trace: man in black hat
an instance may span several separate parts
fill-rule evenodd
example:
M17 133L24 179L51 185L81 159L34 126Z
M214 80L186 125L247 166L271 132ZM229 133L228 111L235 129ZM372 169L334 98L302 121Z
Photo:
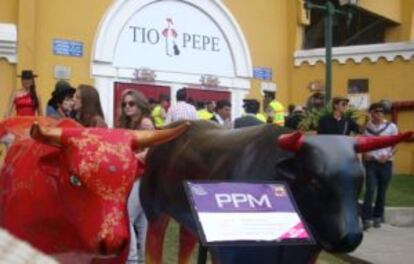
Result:
M263 122L259 120L256 116L260 108L260 104L257 100L253 99L243 99L244 103L243 107L245 111L245 115L241 117L236 119L234 123L234 128L238 128L252 126L263 124Z
M317 129L318 134L323 134L346 135L350 135L352 132L356 134L360 133L360 127L352 118L345 116L345 112L348 110L349 102L349 98L339 96L332 99L332 113L326 115L321 117L319 121L318 130Z
M73 96L76 90L70 86L69 82L61 80L56 83L54 91L52 93L52 98L48 101L48 105L46 111L46 115L53 118L58 119L69 117L73 117Z

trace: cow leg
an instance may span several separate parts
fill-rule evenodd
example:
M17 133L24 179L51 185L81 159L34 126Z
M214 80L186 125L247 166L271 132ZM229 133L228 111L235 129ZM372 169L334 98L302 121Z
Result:
M166 214L162 214L155 219L149 220L148 225L146 241L146 249L145 264L161 264L162 262L163 245L164 241L165 233L170 218Z
M191 256L197 243L197 239L190 230L185 227L181 225L180 228L180 241L179 256L178 263L181 264L187 264L191 263Z

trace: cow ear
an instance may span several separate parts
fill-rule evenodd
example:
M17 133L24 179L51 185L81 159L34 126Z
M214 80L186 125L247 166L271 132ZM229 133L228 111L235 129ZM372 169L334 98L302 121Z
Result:
M41 171L49 175L56 176L60 175L60 168L62 164L60 164L60 151L52 151L54 152L48 154L44 156L39 159L39 166Z
M296 157L293 157L282 160L276 164L276 174L278 179L291 180L291 181L296 180L299 173L298 166L299 168L298 163Z

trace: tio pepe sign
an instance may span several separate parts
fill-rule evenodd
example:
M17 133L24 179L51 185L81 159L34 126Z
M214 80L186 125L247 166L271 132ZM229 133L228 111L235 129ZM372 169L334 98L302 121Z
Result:
M115 51L114 64L121 68L148 68L152 70L197 74L208 74L218 76L234 76L233 61L227 40L222 30L216 22L203 11L194 6L182 1L156 1L135 13L123 27Z

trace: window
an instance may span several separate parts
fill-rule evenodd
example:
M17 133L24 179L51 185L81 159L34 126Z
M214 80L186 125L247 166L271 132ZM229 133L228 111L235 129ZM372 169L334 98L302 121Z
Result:
M385 34L387 27L397 26L396 24L386 18L378 16L356 6L343 6L339 4L340 0L329 0L334 4L335 8L348 13L348 15L344 15L336 14L333 18L333 47L383 43L385 42ZM305 34L303 48L305 49L322 48L325 46L324 41L324 20L325 12L314 8L310 9L310 25L305 27ZM325 5L327 0L306 0L314 4L321 5Z

